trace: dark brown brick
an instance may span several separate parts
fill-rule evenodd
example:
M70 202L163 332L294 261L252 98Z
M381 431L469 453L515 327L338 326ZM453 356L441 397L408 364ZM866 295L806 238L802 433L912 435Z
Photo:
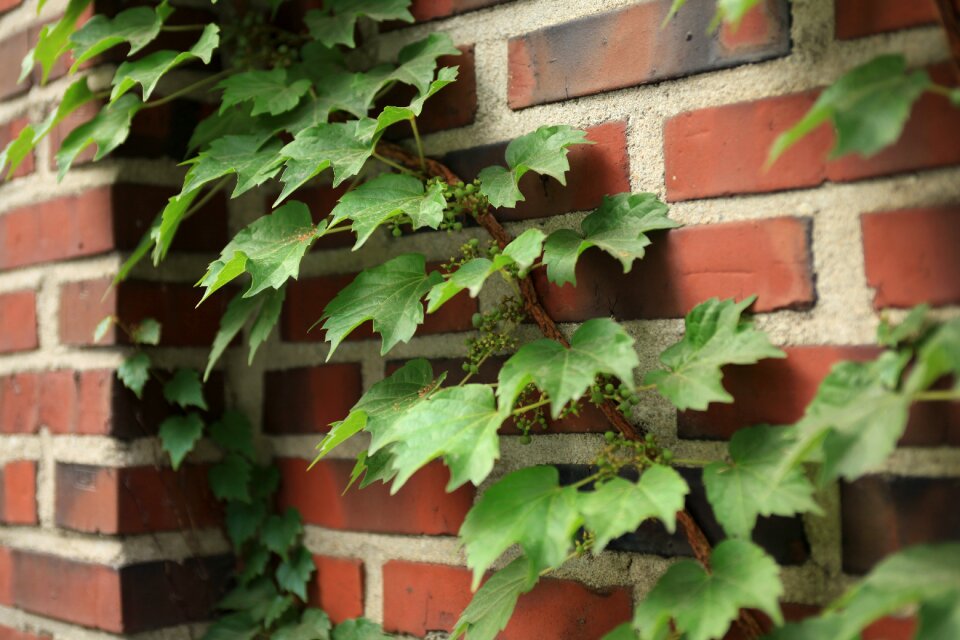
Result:
M363 391L360 365L355 363L337 363L310 367L266 372L264 379L264 430L269 433L281 434L290 433L314 433L327 431L331 423L345 418L351 408L359 399Z

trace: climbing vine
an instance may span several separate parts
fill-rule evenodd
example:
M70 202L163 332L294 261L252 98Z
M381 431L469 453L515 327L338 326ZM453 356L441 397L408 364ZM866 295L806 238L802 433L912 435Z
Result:
M682 460L630 419L634 407L656 393L682 411L734 400L722 385L724 366L786 357L745 315L753 300L706 300L686 315L684 338L661 353L659 368L641 373L633 337L612 318L593 318L567 336L542 307L529 275L539 268L554 285L576 285L577 260L586 250L607 252L628 272L645 254L651 232L679 227L654 193L610 194L574 228L545 233L534 228L512 238L495 214L524 200L519 181L529 171L565 183L570 147L590 143L584 132L565 125L544 126L512 141L506 149L505 166L487 167L469 184L423 152L417 121L427 100L457 79L457 67L438 67L438 58L460 53L446 35L435 33L402 49L393 62L372 61L357 43L357 29L372 37L379 21L413 21L405 0L327 0L292 31L273 19L283 0L262 7L222 6L223 24L180 25L168 0L77 23L91 0L71 0L63 18L44 29L22 68L25 76L38 64L45 81L58 59L70 52L77 77L45 121L27 127L0 155L10 174L51 130L82 105L100 104L97 115L68 134L55 157L61 178L91 144L99 160L125 141L138 113L195 93L219 92L220 107L193 131L182 189L166 205L116 278L121 281L141 259L162 263L183 221L198 213L212 196L230 187L233 198L269 183L280 189L273 210L239 231L198 279L204 299L232 290L203 378L246 326L251 361L279 319L286 287L315 241L335 233L353 233L357 250L382 229L395 237L429 228L458 234L467 226L483 228L490 240L469 240L439 269L428 268L425 255L407 252L363 271L337 294L315 321L328 343L327 358L358 327L370 321L385 353L412 338L426 317L463 292L475 298L490 278L502 280L510 291L493 310L475 315L461 372L435 371L425 359L412 360L373 386L318 445L317 460L363 431L370 443L358 457L351 484L388 483L396 492L423 466L439 458L451 472L447 490L487 481L500 454L499 430L509 420L529 443L532 433L592 403L610 424L589 476L566 486L553 466L515 470L490 485L470 511L460 531L476 593L452 635L489 640L507 625L518 598L573 557L596 554L650 518L684 532L696 558L673 563L626 622L607 639L721 638L733 624L746 636L796 640L851 639L875 619L912 605L919 613L918 639L960 637L960 544L917 547L892 556L819 616L785 625L779 604L784 591L777 562L750 538L759 516L820 513L815 492L838 479L852 480L883 464L905 429L909 407L916 402L960 399L960 381L944 389L943 380L960 374L960 319L934 324L920 307L898 325L882 324L878 340L884 349L873 362L841 363L828 374L800 422L784 426L756 426L736 432L722 461ZM160 440L176 469L204 434L222 447L223 459L209 471L213 492L227 503L227 531L243 564L234 590L220 603L226 613L209 631L208 638L378 638L383 633L370 621L350 621L332 629L324 612L303 606L313 561L298 540L302 527L298 513L268 514L279 474L256 460L248 422L232 411L208 427L194 409L206 408L199 372L156 373L146 351L136 350L117 372L138 396L151 373L163 377L165 399L180 409L160 427ZM959 103L958 90L935 84L924 70L908 70L903 56L886 54L850 71L824 92L808 114L778 138L769 152L769 165L801 138L827 122L837 131L834 155L875 153L899 138L915 101L927 91ZM702 466L707 499L727 538L713 547L684 505L690 489L675 467ZM329 171L333 186L347 185L336 207L318 224L296 191ZM109 86L91 86L83 64L120 45L129 45L128 59L117 67ZM218 70L158 98L166 74L185 65L212 65L219 50ZM190 49L135 55L167 31L196 32ZM157 344L161 327L150 320L133 327L108 317L97 334L117 322L135 344ZM736 24L758 0L717 0L716 23ZM404 122L413 134L407 146L386 141L384 134ZM537 326L544 338L520 345L514 333L525 322ZM480 381L480 366L508 354L493 383ZM409 85L415 97L393 105L396 85ZM753 611L767 613L775 628L767 633ZM487 578L514 546L520 554ZM686 3L675 0L667 20Z

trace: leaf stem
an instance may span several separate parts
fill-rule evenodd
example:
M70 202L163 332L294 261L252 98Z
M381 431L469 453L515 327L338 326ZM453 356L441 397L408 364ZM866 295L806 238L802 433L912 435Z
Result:
M391 160L390 160L375 152L371 155L376 159L390 167L410 175L416 175L415 172Z
M911 400L921 402L928 401L960 401L960 390L948 390L944 391L931 391L919 392L912 395Z
M513 410L511 413L513 415L521 415L527 412L545 405L550 403L549 398L544 398L539 401Z
M142 108L144 109L156 107L170 102L178 98L188 94L212 82L215 82L232 73L228 70L226 70L205 78L172 93L157 100L144 104Z
M949 99L951 98L954 91L958 90L938 84L932 84L928 87L928 91L948 98Z
M705 466L714 462L713 460L695 459L675 458L670 461L671 465L688 466Z
M426 172L426 165L423 147L421 138L416 121L416 117L410 117L410 122L417 148L421 169L422 171Z
M207 193L191 206L187 210L184 214L183 219L185 220L191 216L205 205L228 184L229 177L224 177Z
M161 31L168 32L178 32L197 31L201 31L206 28L207 25L199 24L189 24L187 25L166 25L161 27Z

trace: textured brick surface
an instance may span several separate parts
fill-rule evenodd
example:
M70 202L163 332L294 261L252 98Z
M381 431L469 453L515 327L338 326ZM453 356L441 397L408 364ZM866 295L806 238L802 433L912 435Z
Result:
M345 620L363 616L364 592L363 563L359 560L315 555L313 559L317 571L311 584L309 601L324 610L336 625Z
M28 631L20 630L4 626L0 626L0 640L48 640L52 638L52 636L45 634L39 634ZM2 8L2 4L0 4L0 8Z
M549 638L559 640L597 640L617 625L631 618L632 612L631 594L627 588L616 588L604 593L597 593L576 582L546 578L531 593L521 596L510 623L498 637L502 640L526 640L532 638ZM472 596L470 588L471 572L461 567L398 561L389 561L383 568L384 594L384 628L389 631L413 634L419 636L431 631L450 631Z
M35 433L39 427L39 398L40 380L38 375L33 373L20 373L0 377L0 433Z
M875 34L924 25L936 23L939 18L934 0L912 0L908 1L898 0L835 0L835 29L837 39L852 39Z
M7 36L0 40L0 60L6 61L0 67L0 100L4 100L29 90L31 82L29 77L22 83L18 83L20 72L20 62L28 52L31 46L28 32L22 31Z
M960 252L956 251L960 243L960 205L866 214L861 217L867 283L875 289L874 305L877 309L888 307L908 307L924 302L935 305L960 304Z
M37 513L36 490L37 472L36 463L32 461L16 461L5 464L0 471L0 486L2 490L0 506L0 522L13 525L33 525L38 523Z
M630 170L626 144L626 123L619 120L587 128L587 137L595 144L573 146L568 156L571 169L567 174L567 186L551 178L530 173L521 179L520 188L526 199L513 209L503 209L497 212L498 220L517 220L541 217L594 208L600 204L604 195L630 191ZM463 180L472 181L483 168L496 164L505 165L504 155L507 142L448 153L443 160Z
M18 7L23 4L23 0L0 0L0 14L14 9Z
M269 433L306 433L327 431L332 422L343 419L362 394L361 366L354 363L338 363L310 367L266 372L264 380L264 429Z
M737 37L710 36L707 31L715 9L712 3L688 3L664 29L661 25L672 4L671 0L658 0L620 10L584 18L513 38L509 42L509 73L508 104L515 109L671 78L723 68L784 55L789 51L789 39L787 3L780 0L768 0L754 9L762 18L751 17L749 26Z
M0 124L0 149L5 148L10 142L18 137L23 128L29 124L29 119L25 118L18 118L4 124ZM20 165L14 172L12 177L15 178L26 176L33 172L35 168L35 154L31 151L23 160ZM5 179L10 166L6 166L2 171L2 177ZM2 11L2 6L3 0L0 0L0 11Z
M472 503L475 491L469 484L448 495L443 489L449 480L448 470L439 463L431 463L415 474L399 492L391 496L387 486L379 482L361 490L354 487L344 494L354 464L353 460L323 460L307 472L309 462L304 459L277 459L282 477L279 504L281 509L292 506L300 510L305 522L329 528L402 534L455 535Z
M617 319L681 317L699 303L711 297L742 299L755 293L759 297L751 309L756 312L808 307L815 301L815 295L809 243L809 219L785 217L765 220L689 227L656 234L645 258L635 263L630 273L624 275L621 263L597 250L590 250L582 255L577 266L577 286L549 284L542 269L534 273L535 282L548 312L559 321L581 321L592 317L613 315Z
M960 541L960 512L955 508L960 498L960 478L914 478L879 476L874 475L841 485L841 505L843 544L843 564L845 571L858 574L865 573L886 556L912 545L948 541Z
M133 534L157 531L178 530L216 526L220 523L221 508L208 488L206 467L183 466L179 472L153 467L109 468L62 463L56 465L56 521L58 526L85 532L107 534Z
M38 347L36 304L36 297L34 291L17 291L6 293L0 293L0 353L32 350Z
M451 16L508 2L510 0L413 0L410 7L410 11L418 22Z

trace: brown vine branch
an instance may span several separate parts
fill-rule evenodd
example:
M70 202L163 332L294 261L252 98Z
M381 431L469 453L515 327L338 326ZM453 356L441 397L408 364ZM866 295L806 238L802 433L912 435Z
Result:
M520 289L527 313L545 337L555 340L567 347L571 345L541 303L537 292L530 277L519 279ZM709 570L712 547L703 530L687 510L677 512L677 518L696 559ZM607 420L628 440L640 440L645 432L630 423L610 401L606 401L599 407ZM513 238L492 213L493 209L489 208L478 216L477 221L503 249ZM379 142L377 149L378 153L407 167L420 169L420 159L402 147L393 143ZM758 640L763 634L763 629L755 615L744 609L735 623L747 640ZM429 176L437 176L452 184L463 182L456 174L443 164L427 157L425 168Z
M939 12L940 20L946 34L950 48L953 64L955 79L960 83L960 10L954 0L936 0L936 4Z

